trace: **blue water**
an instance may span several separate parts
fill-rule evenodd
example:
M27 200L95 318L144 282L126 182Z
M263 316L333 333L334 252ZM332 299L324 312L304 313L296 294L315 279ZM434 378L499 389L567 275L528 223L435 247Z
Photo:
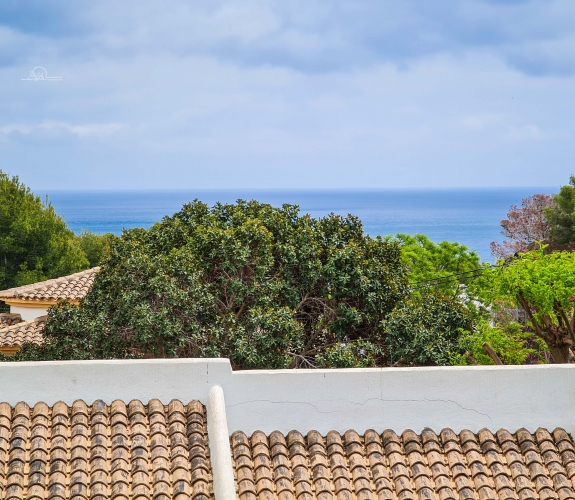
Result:
M552 194L555 190L551 188L503 188L499 189L401 190L306 191L250 190L143 191L52 191L47 193L58 214L63 215L70 228L77 232L87 229L99 234L109 232L119 235L123 228L149 227L155 222L179 210L183 204L197 198L211 205L218 201L231 203L240 198L248 200L253 199L279 206L284 203L298 204L302 212L316 217L326 215L332 212L343 215L352 214L358 216L363 222L365 231L371 235L386 235L400 233L416 234L423 233L436 242L444 240L457 241L478 252L482 259L488 261L492 260L489 247L490 241L502 241L500 221L505 218L510 206L514 204L520 205L522 198L537 193Z

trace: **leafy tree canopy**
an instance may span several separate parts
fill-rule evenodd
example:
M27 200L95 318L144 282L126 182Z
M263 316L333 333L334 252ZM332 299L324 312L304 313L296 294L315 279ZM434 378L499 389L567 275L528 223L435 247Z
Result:
M185 205L181 211L146 230L136 229L125 231L121 238L110 240L110 250L90 292L78 308L65 303L50 311L45 330L46 347L28 346L19 352L19 359L85 359L143 357L229 357L236 368L274 368L320 366L365 366L385 363L388 347L382 323L407 292L407 283L399 243L364 235L360 221L351 215L346 218L333 215L318 219L300 215L297 206L285 205L280 209L253 201L240 201L236 204L208 206L198 201Z
M573 359L573 351L575 344L575 317L573 304L575 299L575 253L562 251L547 254L542 249L524 253L507 264L492 271L491 278L494 298L512 300L526 312L531 326L537 336L546 342L556 362L565 363Z
M40 198L33 195L29 188L22 184L16 176L11 178L0 170L0 289L32 283L77 272L89 267L88 261L73 232L68 229L63 219L56 214L51 204L42 202Z
M456 297L442 295L435 292L429 292L421 295L412 295L407 300L400 302L391 314L383 322L382 327L386 331L391 359L389 364L414 365L449 365L452 357L461 351L458 342L461 329L472 329L473 319L469 311Z
M94 267L100 265L110 248L110 244L115 237L112 233L107 233L102 235L98 235L88 230L84 230L77 237L78 244L84 253L89 262L89 267Z
M416 294L430 289L445 295L465 297L475 299L480 295L485 283L481 280L477 280L486 264L482 264L478 253L459 243L444 241L437 243L432 242L427 236L420 234L413 236L399 233L396 238L402 245L401 259L403 264L407 267L409 283Z
M555 207L550 207L545 210L545 214L549 225L552 238L554 243L563 244L575 242L575 176L571 174L569 184L561 187L560 192L554 196Z

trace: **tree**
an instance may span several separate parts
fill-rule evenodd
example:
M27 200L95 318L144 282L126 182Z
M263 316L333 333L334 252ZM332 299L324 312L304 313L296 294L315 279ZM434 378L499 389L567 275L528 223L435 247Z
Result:
M361 366L385 363L386 339L380 324L408 291L398 243L364 235L360 221L353 216L343 217L333 215L318 219L299 215L298 206L283 205L282 209L252 201L240 201L232 205L217 204L211 208L198 201L184 205L181 211L146 230L134 229L111 241L110 249L90 291L79 307L64 303L51 310L44 331L46 347L28 346L20 352L19 359L86 359L144 357L229 357L235 368L275 368L346 365Z
M455 297L442 295L436 292L428 292L420 296L414 294L406 300L399 303L382 325L389 343L390 364L399 363L403 365L448 365L453 357L460 352L459 343L460 330L467 330L472 328L473 318L468 309Z
M68 229L63 219L56 214L51 204L42 202L39 197L34 196L28 187L22 184L16 176L11 178L0 170L0 288L4 289L70 274L87 268L89 264L72 231Z
M99 266L108 252L110 247L111 241L116 237L111 233L107 233L102 235L98 235L88 230L84 230L77 237L78 244L88 259L90 267Z
M408 278L413 295L433 291L456 298L475 313L480 313L481 300L485 295L485 289L488 285L482 277L483 271L489 267L489 263L481 263L477 252L469 250L466 246L456 242L443 241L439 243L432 242L427 236L420 234L413 236L402 234L398 234L395 239L402 244L402 263L408 268Z
M501 234L509 239L500 244L495 242L491 242L491 253L498 259L504 259L511 256L519 251L525 250L533 243L537 241L543 241L548 242L550 237L550 228L546 218L545 211L551 209L555 206L553 196L542 194L536 194L522 199L522 206L512 205L507 215L508 219L501 220L502 229Z
M554 196L554 205L546 208L545 213L550 232L554 243L559 244L565 244L575 242L575 176L571 174L569 185L562 186L559 193Z
M523 253L505 265L492 272L492 284L495 297L512 300L526 311L530 325L536 335L548 345L555 362L566 363L573 360L573 349L575 345L575 317L573 304L575 299L575 253L563 251L545 254L544 247L538 250Z

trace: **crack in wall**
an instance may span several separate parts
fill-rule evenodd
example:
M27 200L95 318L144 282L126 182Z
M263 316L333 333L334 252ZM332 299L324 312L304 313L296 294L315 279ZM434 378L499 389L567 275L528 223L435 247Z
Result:
M493 425L493 421L490 415L475 409L466 407L454 400L444 399L431 399L427 398L421 399L396 399L374 398L370 398L362 402L358 402L343 400L321 400L325 403L340 402L356 406L363 406L372 401L379 401L382 403L397 403L420 403L424 402L435 403L446 403L455 405L465 411L470 411L487 418L489 421L491 426ZM338 410L324 411L314 404L310 402L302 401L277 401L262 399L257 400L250 400L230 405L226 405L226 409L228 409L248 404L257 403L282 404L294 404L310 406L318 413L325 414L346 413L346 410Z

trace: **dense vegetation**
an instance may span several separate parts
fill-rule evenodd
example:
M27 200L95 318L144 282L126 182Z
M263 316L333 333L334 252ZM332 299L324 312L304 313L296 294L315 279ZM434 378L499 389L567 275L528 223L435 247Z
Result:
M571 175L569 184L561 187L560 192L554 196L554 201L553 206L547 207L545 210L546 219L549 226L550 235L554 243L559 244L566 244L575 242L575 176Z
M280 209L253 201L211 207L197 201L147 230L137 229L125 231L121 239L112 242L108 255L92 289L79 309L66 303L52 310L45 332L49 344L44 348L30 348L21 355L36 359L81 359L119 357L205 357L222 356L230 358L236 368L275 368L321 366L365 366L382 364L388 348L381 323L407 294L406 268L402 265L400 243L366 236L358 218L333 216L317 219L299 215L297 207L285 205Z
M0 170L0 288L3 289L35 282L76 272L87 268L89 263L72 232L67 227L62 218L57 215L50 203L44 203L16 178L11 178Z
M575 356L575 254L565 250L565 245L575 241L568 231L574 231L575 181L554 197L536 195L526 198L521 207L513 206L502 226L506 242L491 247L500 258L496 266L480 262L478 254L455 242L432 243L425 235L372 238L364 234L361 222L355 216L315 218L300 214L297 206L285 205L280 209L254 201L209 207L198 201L185 205L181 211L148 229L125 230L121 238L84 233L71 239L89 265L104 262L92 289L79 307L64 303L50 310L45 330L45 346L26 345L15 358L25 360L163 357L229 357L236 369L259 368L355 367L466 364L571 362Z
M575 346L575 317L573 303L575 292L575 253L565 251L546 253L541 249L523 253L504 266L494 271L491 278L493 296L513 303L526 312L530 329L534 335L546 343L555 361L559 363L570 362L573 358L573 350Z
M52 205L36 196L16 177L11 178L0 170L0 289L23 285L74 273L98 264L103 257L105 246L112 235L100 236L87 232L78 237L68 228L64 220L56 214Z

